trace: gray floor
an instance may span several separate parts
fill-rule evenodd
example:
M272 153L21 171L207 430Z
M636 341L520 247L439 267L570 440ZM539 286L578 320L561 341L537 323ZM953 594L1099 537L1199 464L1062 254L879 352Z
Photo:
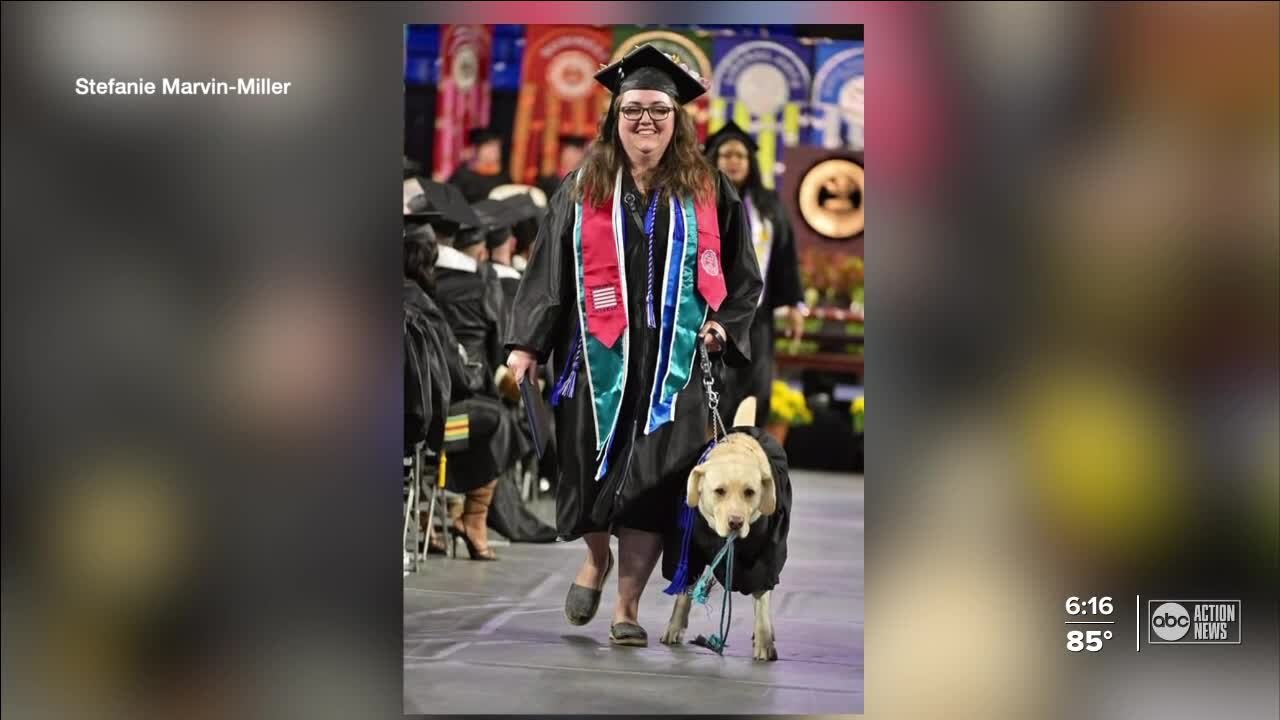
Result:
M582 545L497 545L501 561L486 563L431 557L422 571L404 579L405 713L454 714L490 713L763 714L846 714L863 712L863 482L860 476L793 471L794 507L788 562L773 601L779 660L773 663L756 663L751 658L752 599L735 594L733 624L723 658L697 646L668 647L658 642L670 612L672 599L661 591L667 584L656 570L642 601L640 620L651 636L648 648L613 648L606 641L616 589L614 574L595 621L584 627L569 626L562 614L563 597L582 560ZM694 606L685 640L717 631L721 591L715 590L707 606Z

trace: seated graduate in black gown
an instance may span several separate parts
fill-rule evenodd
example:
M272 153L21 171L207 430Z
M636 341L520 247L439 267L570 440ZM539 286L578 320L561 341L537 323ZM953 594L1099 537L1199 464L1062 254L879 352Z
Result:
M504 167L502 153L502 136L488 129L476 129L469 132L468 139L473 155L470 160L457 168L449 178L448 183L459 188L467 203L476 203L489 197L489 193L495 188L512 182L509 174Z
M547 215L545 197L539 189L533 186L513 184L494 190L490 199L474 206L481 217L491 216L497 228L489 231L487 242L491 263L498 276L503 292L502 316L510 321L512 309L527 263L527 258L541 222ZM538 483L545 483L544 489L550 492L557 478L557 452L553 421L545 430L545 446L540 458L528 458L538 463ZM498 382L500 393L515 402L520 394L513 375L507 372L504 364L499 370ZM539 370L539 390L543 402L549 405L555 378L548 364ZM532 440L533 433L522 404L516 418L523 432Z
M512 468L527 450L527 444L503 404L496 398L492 367L484 348L494 340L487 335L498 332L492 292L498 285L485 280L479 273L479 261L457 248L439 244L432 272L432 299L440 311L438 323L446 335L455 342L462 369L462 380L453 384L449 416L467 416L469 436L466 450L448 453L447 488L467 495L461 520L451 528L452 537L466 542L472 560L496 560L496 555L487 544L488 517L499 475ZM472 249L471 237L479 221L454 188L424 179L424 194L411 200L410 209L425 214L436 236Z
M504 319L508 316L522 276L522 269L515 267L516 250L519 243L517 232L523 223L535 220L543 214L529 194L523 193L509 196L500 200L485 200L475 206L477 212L487 223L486 245L489 256L489 262L498 277L503 293L502 315ZM532 232L536 234L536 225Z
M439 454L444 448L446 422L452 414L465 415L466 402L471 396L460 346L435 301L434 270L438 248L430 221L439 219L435 213L418 212L406 214L404 221L404 274L402 301L404 314L405 454L409 457L421 442L427 450ZM445 543L435 535L430 520L424 511L420 520L430 554L445 554ZM421 211L425 204L420 201L416 204ZM449 488L459 491L456 485Z
M404 219L404 276L402 290L402 305L404 313L405 375L405 453L408 457L419 442L436 454L442 449L445 423L453 400L463 401L470 393L456 340L431 296L435 293L433 271L437 253L435 235L423 214L405 214Z

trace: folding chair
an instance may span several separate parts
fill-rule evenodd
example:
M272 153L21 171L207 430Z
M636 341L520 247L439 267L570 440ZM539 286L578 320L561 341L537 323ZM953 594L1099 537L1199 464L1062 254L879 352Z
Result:
M404 506L404 520L402 532L402 554L406 565L412 552L412 571L417 572L419 555L418 546L420 535L420 523L415 521L418 514L419 502L419 487L416 464L412 457L405 457L403 467L408 470L403 478ZM405 567L406 574L411 568Z

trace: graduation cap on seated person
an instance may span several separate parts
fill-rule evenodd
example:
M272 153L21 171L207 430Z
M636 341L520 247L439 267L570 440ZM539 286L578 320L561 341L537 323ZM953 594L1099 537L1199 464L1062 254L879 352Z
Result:
M486 247L491 250L503 244L509 236L511 231L511 224L507 219L502 202L494 199L484 199L472 206L480 221L479 227L473 232L464 233L463 247L471 245L483 240Z
M542 213L528 194L522 193L509 196L500 200L490 198L479 202L472 207L479 219L479 225L474 231L461 233L460 239L454 242L454 247L465 247L476 243L483 239L488 249L493 249L505 243L520 223L536 218Z
M489 199L507 200L513 197L522 196L532 203L534 214L527 217L523 217L514 223L513 232L517 237L516 253L522 253L530 247L536 238L539 225L547 213L548 200L546 194L542 189L532 185L522 184L506 184L494 188L489 195ZM527 209L527 205L523 205Z
M410 212L405 218L405 223L414 222L430 224L439 233L448 237L457 237L462 231L478 227L480 220L473 209L467 204L461 192L457 187L424 178L418 178L424 192L410 199L408 205Z
M411 159L407 156L403 156L403 180L409 180L421 176L425 174L422 164L416 161Z
M481 145L494 140L501 140L502 136L494 130L487 128L474 128L467 132L467 145L473 147Z
M541 209L530 194L524 193L512 195L499 201L501 205L503 216L507 224L514 225L527 220L539 218L545 210Z
M601 84L616 98L629 90L657 90L666 93L680 106L693 101L708 91L701 76L675 57L662 52L650 44L641 44L615 63L601 68L594 77ZM611 108L605 123L607 134L612 134L617 111Z

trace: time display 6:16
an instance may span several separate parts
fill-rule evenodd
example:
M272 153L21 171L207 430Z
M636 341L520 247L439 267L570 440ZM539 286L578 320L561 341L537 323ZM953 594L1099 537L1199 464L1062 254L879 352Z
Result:
M1065 604L1066 612L1070 615L1079 615L1083 614L1094 615L1109 615L1113 613L1114 609L1111 596L1083 598L1073 596L1068 598Z

